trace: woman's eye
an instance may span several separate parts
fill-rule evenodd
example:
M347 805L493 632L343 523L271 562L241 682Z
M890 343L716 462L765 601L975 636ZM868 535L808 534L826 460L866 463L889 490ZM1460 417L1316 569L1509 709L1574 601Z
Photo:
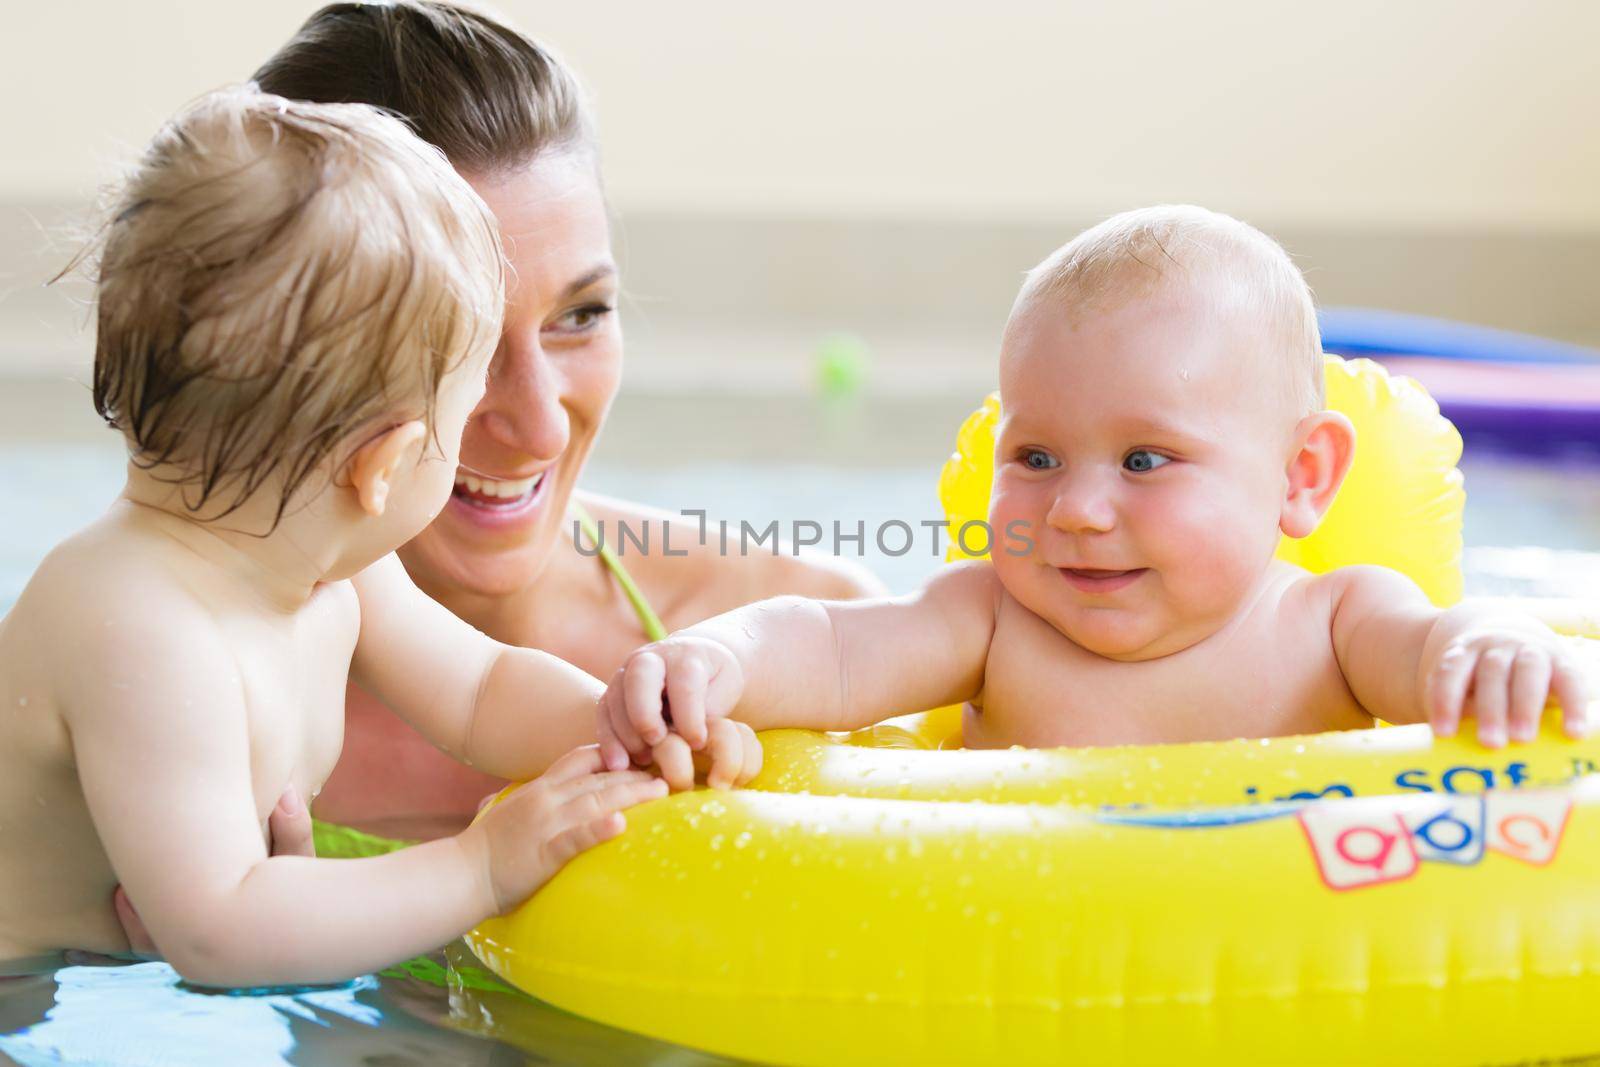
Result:
M1037 449L1025 449L1019 457L1024 466L1031 470L1040 471L1053 469L1059 465L1057 460L1048 453Z
M1123 461L1123 468L1129 471L1139 473L1150 471L1171 462L1170 458L1147 450L1138 450L1128 454Z
M562 332L580 333L592 329L615 310L611 304L595 303L572 309L556 319L552 325Z

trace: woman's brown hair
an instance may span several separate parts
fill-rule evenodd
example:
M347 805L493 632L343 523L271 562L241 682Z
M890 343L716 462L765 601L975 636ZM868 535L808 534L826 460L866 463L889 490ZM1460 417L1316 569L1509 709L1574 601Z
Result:
M409 122L418 136L439 148L460 172L489 177L524 165L546 150L592 146L588 111L581 88L570 70L546 48L481 12L435 0L395 0L389 3L336 3L320 9L252 77L264 91L293 99L324 103L362 103L388 109Z

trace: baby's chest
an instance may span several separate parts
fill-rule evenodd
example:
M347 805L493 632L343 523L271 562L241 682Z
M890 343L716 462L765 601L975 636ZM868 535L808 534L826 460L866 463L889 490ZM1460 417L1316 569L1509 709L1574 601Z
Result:
M252 783L259 812L268 813L285 787L293 786L307 804L331 772L342 746L346 684L360 619L336 598L332 597L290 626L270 627L241 658L250 740Z
M1326 633L1288 623L1244 630L1227 641L1148 661L1123 663L1094 656L1072 644L1046 623L1031 617L997 629L986 673L982 710L975 723L987 743L1052 747L1190 742L1248 736L1278 736L1371 725L1345 686Z

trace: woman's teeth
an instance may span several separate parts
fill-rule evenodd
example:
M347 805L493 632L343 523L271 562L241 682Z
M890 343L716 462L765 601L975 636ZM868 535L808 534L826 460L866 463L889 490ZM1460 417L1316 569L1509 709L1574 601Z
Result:
M463 490L472 495L484 498L493 498L512 501L524 498L537 488L544 476L544 471L529 478L514 480L496 480L458 473L455 484L457 490Z

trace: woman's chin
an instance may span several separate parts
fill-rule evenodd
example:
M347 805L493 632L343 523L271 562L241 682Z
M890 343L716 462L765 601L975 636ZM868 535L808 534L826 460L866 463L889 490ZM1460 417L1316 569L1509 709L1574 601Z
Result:
M400 556L414 582L429 595L449 605L462 596L493 599L511 596L531 586L548 564L548 553L537 550L532 544L487 551L455 543L431 529L400 551Z
M434 595L459 593L483 597L508 596L529 587L545 568L560 530L551 530L547 511L537 502L520 502L502 511L493 511L455 496L433 523L398 553L417 584Z

